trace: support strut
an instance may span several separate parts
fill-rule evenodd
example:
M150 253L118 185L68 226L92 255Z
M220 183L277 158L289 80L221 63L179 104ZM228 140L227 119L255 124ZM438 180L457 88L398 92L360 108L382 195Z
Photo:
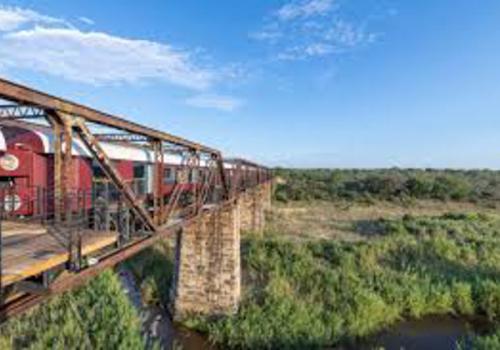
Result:
M144 223L150 231L155 232L156 230L156 226L148 212L141 204L138 200L135 194L114 167L111 161L106 154L96 138L92 134L82 119L77 118L75 121L74 128L77 134L86 145L105 173L109 177L120 193L122 193L127 203L137 216L141 218Z

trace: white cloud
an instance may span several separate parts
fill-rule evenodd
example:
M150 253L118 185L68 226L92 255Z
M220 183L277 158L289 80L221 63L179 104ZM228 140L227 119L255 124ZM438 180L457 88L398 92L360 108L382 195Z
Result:
M306 40L299 44L285 48L284 51L278 54L277 58L281 60L301 60L309 58L319 57L342 53L354 48L372 43L376 39L377 35L373 33L367 33L363 27L355 26L349 23L339 20L332 25L329 29L323 29L318 33L317 37L311 37L310 40Z
M249 37L256 40L265 41L273 41L279 39L283 35L282 33L278 31L268 30L261 30L263 31L253 32L255 33L250 33Z
M84 31L70 25L64 20L45 16L30 10L0 7L0 68L7 72L11 69L24 69L60 77L79 82L98 85L134 82L148 80L158 80L195 90L206 90L222 79L230 79L231 71L226 67L214 69L198 63L198 57L189 51L175 48L168 44L145 40L130 39L96 31ZM82 17L80 21L90 22Z
M249 35L252 39L267 42L274 51L273 56L279 60L301 60L326 56L343 53L374 42L378 35L367 31L364 24L358 24L343 18L341 8L335 0L292 0L280 8L265 20L262 29Z
M305 59L313 57L319 57L331 54L336 52L337 50L334 45L325 44L320 42L318 43L312 43L306 46L298 46L289 48L285 51L278 54L277 58L281 60L298 60Z
M82 17L77 18L80 19L78 20L85 24L89 25L93 25L96 23L93 20L87 17L82 16Z
M0 7L0 31L11 31L17 29L22 26L30 23L47 24L57 24L68 25L64 20L58 19L51 17L42 15L34 11L15 7Z
M294 19L299 18L305 18L310 17L316 15L323 15L332 9L334 4L333 0L307 0L303 1L293 1L283 6L276 12L276 16L280 19L285 21Z
M148 41L127 39L97 32L83 32L76 29L64 28L50 28L36 27L32 29L6 33L0 39L0 63L5 67L22 68L63 77L71 80L93 84L101 84L121 82L132 82L145 79L159 79L178 85L196 89L204 89L210 86L215 78L214 73L208 70L201 69L191 62L189 54L175 49L167 45Z
M335 51L335 47L332 45L321 43L316 43L309 45L304 48L304 52L309 56L320 56L324 55L329 54Z
M377 35L373 33L367 33L362 26L355 26L354 24L341 20L337 20L329 29L325 31L324 35L324 39L327 41L336 43L338 46L351 47L355 47L362 44L366 43L370 43L374 41Z
M239 99L229 96L224 96L212 94L203 94L195 96L186 99L186 104L194 107L203 108L209 108L216 109L229 112L235 110L243 105L243 101Z

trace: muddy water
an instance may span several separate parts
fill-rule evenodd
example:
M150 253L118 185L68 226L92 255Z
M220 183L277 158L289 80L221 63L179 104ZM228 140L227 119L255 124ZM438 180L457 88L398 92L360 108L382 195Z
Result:
M395 326L370 338L344 347L346 349L372 349L382 348L386 350L396 350L403 349L407 350L420 349L430 350L457 349L457 343L464 340L467 349L468 338L474 334L482 334L492 331L492 327L484 320L477 319L471 320L467 320L456 318L449 316L435 316L413 321L405 321L395 325Z
M127 270L122 268L119 272L120 279L125 292L136 309L139 313L142 325L142 333L149 350L155 343L159 344L161 349L205 350L216 350L211 346L206 337L198 333L182 327L177 326L172 323L168 314L164 309L158 306L151 306L143 304L140 291L131 273Z

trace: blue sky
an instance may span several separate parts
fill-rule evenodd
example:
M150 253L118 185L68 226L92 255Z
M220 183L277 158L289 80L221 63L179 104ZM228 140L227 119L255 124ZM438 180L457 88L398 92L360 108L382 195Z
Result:
M495 0L472 1L468 0L286 0L218 1L182 0L107 1L87 0L34 0L30 1L0 1L0 75L158 128L220 148L228 155L240 155L271 165L307 167L409 167L500 168L500 2Z

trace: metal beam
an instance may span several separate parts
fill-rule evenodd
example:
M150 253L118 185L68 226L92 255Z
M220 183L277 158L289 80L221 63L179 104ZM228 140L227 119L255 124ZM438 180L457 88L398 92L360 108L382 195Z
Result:
M151 231L155 232L156 228L155 224L147 211L137 199L135 194L127 183L123 180L118 172L114 167L99 143L87 127L82 119L75 119L74 128L77 133L93 155L103 170L117 188L124 196L127 203L136 214L142 219L144 223Z
M26 280L16 282L15 286L16 290L20 292L29 293L29 294L46 296L50 294L50 290L42 284Z
M7 80L0 79L0 98L20 104L31 105L47 110L51 110L58 111L73 115L78 116L90 122L123 130L132 133L149 137L196 150L213 154L218 152L217 150L191 141L132 122L120 117L109 114L66 100L39 91Z
M47 94L25 86L2 79L0 79L0 98L23 105L27 105L45 110L45 112L56 111L67 114L80 117L87 121L106 126L115 128L133 134L187 148L193 151L209 153L217 160L219 171L220 181L222 185L225 198L230 198L230 194L225 174L222 155L218 150L163 132L132 122L120 117L109 114L60 98ZM257 164L240 159L235 160L248 166L261 167Z
M62 148L63 152L62 165L62 179L61 183L62 189L62 198L66 220L68 220L71 215L71 191L74 185L74 174L72 154L73 137L72 122L72 117L59 113L59 117L62 122L63 128L63 139L64 143Z
M223 199L227 200L228 199L229 199L231 195L229 187L227 181L225 173L224 164L222 157L222 156L219 152L216 156L215 154L218 170L219 168L220 179L223 189Z
M32 119L45 117L46 112L42 109L33 106L17 105L0 105L0 119Z
M235 164L239 164L251 167L260 168L264 167L258 164L247 160L242 158L228 158L224 160L226 163Z
M61 142L63 131L63 126L61 121L56 113L48 113L47 116L47 121L49 122L53 129L54 167L53 175L54 191L54 196L53 200L55 221L60 222L64 210L63 207L63 201L61 200L63 191L62 188L63 157L62 142Z
M147 137L142 135L138 135L121 133L108 133L104 134L94 134L94 135L99 141L112 142L145 142L149 141L150 138Z
M163 185L164 171L164 153L162 149L162 145L161 141L157 140L150 143L154 151L154 155L155 163L154 161L153 188L153 193L154 219L156 224L159 225L161 224L161 218L164 211L164 203L162 189Z

